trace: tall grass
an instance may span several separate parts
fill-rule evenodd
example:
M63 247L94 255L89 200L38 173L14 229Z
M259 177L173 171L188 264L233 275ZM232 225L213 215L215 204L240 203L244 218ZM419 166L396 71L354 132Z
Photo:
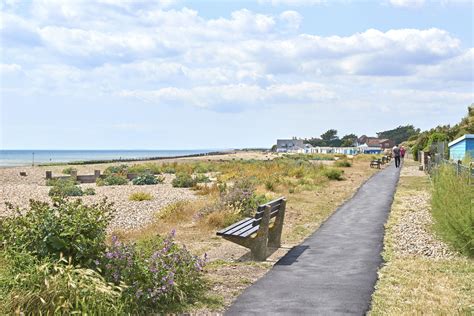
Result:
M460 252L470 257L474 257L474 215L473 211L474 195L474 190L468 183L466 176L460 176L456 175L456 171L450 165L444 165L439 168L435 174L433 183L432 206L432 212L435 223L434 228L442 238L454 248Z

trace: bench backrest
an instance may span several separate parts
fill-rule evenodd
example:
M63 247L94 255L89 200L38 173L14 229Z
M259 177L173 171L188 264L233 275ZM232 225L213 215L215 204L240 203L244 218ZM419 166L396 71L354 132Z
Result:
M284 197L282 197L262 205L258 206L257 211L255 215L255 220L253 223L254 226L259 225L262 219L264 212L265 208L270 205L270 218L277 216L280 210L283 200L284 202Z

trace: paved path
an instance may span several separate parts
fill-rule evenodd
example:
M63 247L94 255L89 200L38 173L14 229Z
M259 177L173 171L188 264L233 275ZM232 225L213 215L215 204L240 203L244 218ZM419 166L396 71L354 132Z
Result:
M227 311L226 315L326 315L345 314L364 315L370 307L371 296L377 279L377 271L382 262L381 253L383 246L384 225L390 210L400 171L391 165L368 180L350 200L342 206L315 232L300 245L294 248L285 256L261 279L247 289Z

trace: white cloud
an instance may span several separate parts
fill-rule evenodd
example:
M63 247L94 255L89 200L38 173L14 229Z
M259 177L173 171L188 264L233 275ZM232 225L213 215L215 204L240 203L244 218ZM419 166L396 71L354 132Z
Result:
M391 4L396 7L411 8L418 8L422 7L425 3L425 0L390 0L390 4Z
M259 0L257 1L261 4L270 4L274 6L291 6L295 7L302 6L308 6L319 5L324 4L328 2L327 0Z
M31 9L32 18L12 11L2 12L1 39L9 41L4 50L4 64L20 66L23 80L16 80L26 93L35 93L71 95L92 94L130 97L157 104L183 104L220 111L238 111L273 104L295 105L333 103L351 92L354 82L361 80L360 90L367 89L367 85L376 90L389 87L398 88L398 82L414 82L422 87L429 80L446 80L465 82L472 79L472 50L463 48L459 39L442 29L398 29L383 31L372 29L346 36L320 36L299 33L302 16L298 11L288 10L275 14L256 13L246 9L234 11L229 16L212 19L205 18L197 11L189 8L165 9L167 3L141 2L115 2L104 0L95 5L84 6L82 1L43 1L33 2ZM310 4L311 1L301 1L293 4ZM7 74L9 68L1 72Z

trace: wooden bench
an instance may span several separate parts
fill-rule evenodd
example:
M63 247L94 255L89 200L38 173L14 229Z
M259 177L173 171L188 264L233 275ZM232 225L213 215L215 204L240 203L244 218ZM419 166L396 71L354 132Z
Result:
M285 211L286 205L286 199L283 197L259 206L253 219L249 217L240 221L217 232L217 235L237 244L250 249L252 256L255 260L262 261L266 260L267 256L267 247L272 247L277 248L281 246L281 237ZM272 226L269 222L274 218Z
M376 160L372 160L370 164L371 169L373 167L378 167L376 168L380 169L381 163L382 162L378 159Z

